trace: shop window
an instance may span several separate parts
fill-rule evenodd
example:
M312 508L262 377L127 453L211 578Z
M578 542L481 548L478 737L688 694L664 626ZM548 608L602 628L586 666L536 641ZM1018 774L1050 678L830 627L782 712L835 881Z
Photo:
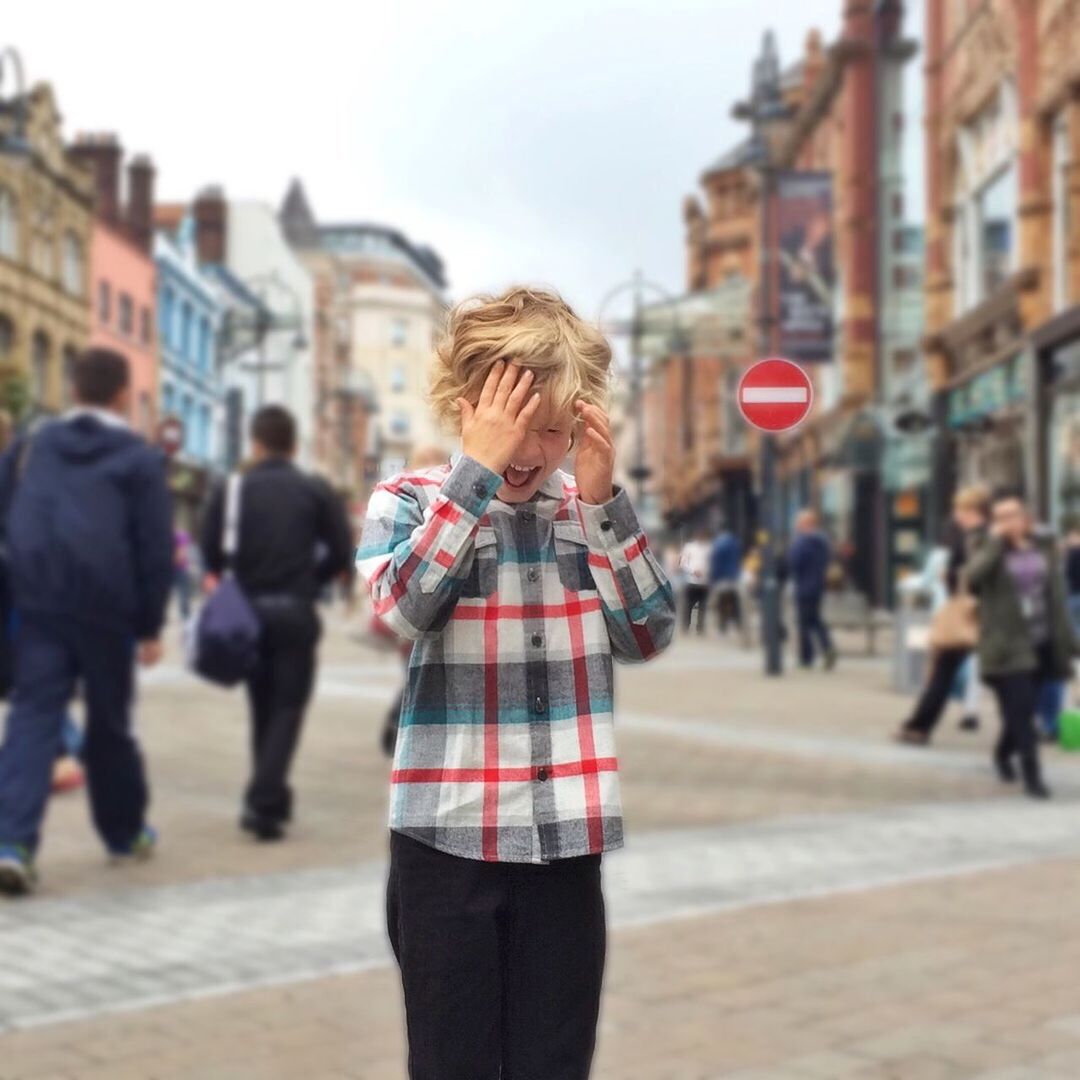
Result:
M121 293L119 298L118 309L118 314L119 328L121 333L128 337L132 336L134 328L134 319L132 298L127 293Z
M1052 132L1052 141L1053 259L1053 286L1055 311L1061 312L1069 305L1070 295L1068 276L1069 266L1068 252L1071 223L1071 212L1069 190L1069 177L1071 161L1068 115L1063 113L1056 118Z
M19 221L18 216L18 202L13 192L5 186L0 186L0 255L9 258L16 258L18 254Z

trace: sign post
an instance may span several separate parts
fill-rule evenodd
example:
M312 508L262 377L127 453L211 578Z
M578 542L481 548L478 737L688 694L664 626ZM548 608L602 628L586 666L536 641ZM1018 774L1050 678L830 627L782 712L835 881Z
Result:
M776 566L776 544L780 529L776 468L776 433L796 427L809 413L813 403L813 385L807 373L796 364L782 358L769 358L755 363L744 374L738 386L738 406L745 420L762 433L762 485L766 533L761 574L762 594L763 636L767 674L778 675L783 672L780 627L780 584Z

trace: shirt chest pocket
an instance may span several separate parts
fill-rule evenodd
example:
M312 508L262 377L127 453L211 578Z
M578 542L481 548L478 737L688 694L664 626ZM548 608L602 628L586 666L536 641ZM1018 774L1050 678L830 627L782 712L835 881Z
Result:
M496 591L498 579L498 542L495 530L487 527L481 527L474 538L473 553L471 564L466 574L460 597L465 598L486 598Z
M589 566L589 551L587 539L580 524L574 520L553 522L554 543L560 581L566 590L574 592L596 590L596 585Z

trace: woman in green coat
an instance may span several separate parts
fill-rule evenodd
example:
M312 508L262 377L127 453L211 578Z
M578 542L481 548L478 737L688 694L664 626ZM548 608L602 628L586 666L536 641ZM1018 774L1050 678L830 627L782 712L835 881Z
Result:
M980 633L978 652L982 678L997 694L1002 720L1002 733L993 756L1001 780L1012 781L1016 778L1013 758L1018 758L1027 795L1047 799L1051 794L1042 780L1034 722L1043 681L1071 679L1075 644L1067 608L1062 570L1053 540L1035 535L1032 518L1020 496L1004 493L993 500L989 535L970 557L965 574L969 589L978 597Z

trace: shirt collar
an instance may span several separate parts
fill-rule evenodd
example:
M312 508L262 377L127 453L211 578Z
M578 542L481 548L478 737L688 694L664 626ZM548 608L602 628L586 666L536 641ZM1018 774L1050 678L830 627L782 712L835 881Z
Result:
M66 421L73 421L85 416L93 417L105 425L129 430L130 426L122 416L109 410L89 405L74 406L64 413L62 419Z

